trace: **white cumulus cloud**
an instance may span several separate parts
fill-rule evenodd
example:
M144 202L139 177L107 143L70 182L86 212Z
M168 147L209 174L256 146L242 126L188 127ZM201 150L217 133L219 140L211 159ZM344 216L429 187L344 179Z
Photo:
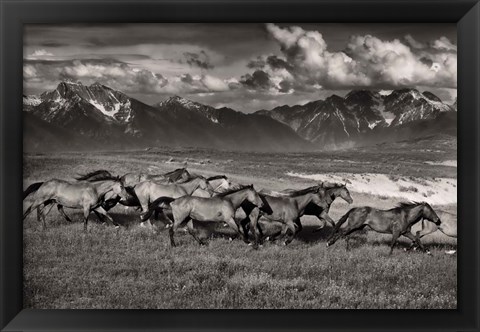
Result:
M297 26L281 27L274 24L267 24L266 28L272 38L279 44L282 56L259 57L250 63L250 67L268 74L274 87L287 91L292 88L308 90L320 86L325 89L348 89L357 87L388 88L395 88L417 86L445 87L452 88L456 87L457 77L457 65L456 46L447 37L442 37L427 44L420 43L408 34L404 39L383 40L371 35L356 35L352 36L343 50L337 51L331 51L322 34L318 31L309 31Z

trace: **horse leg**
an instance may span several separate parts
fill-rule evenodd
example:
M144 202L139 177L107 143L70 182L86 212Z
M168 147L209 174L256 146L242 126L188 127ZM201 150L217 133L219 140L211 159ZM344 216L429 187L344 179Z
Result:
M248 235L250 231L250 228L251 220L249 216L245 217L247 218L241 220L239 223L244 235L244 239L245 241L245 236L248 240Z
M295 232L295 234L300 232L303 228L302 224L301 223L300 218L298 218L294 220Z
M392 240L391 242L389 255L391 255L393 252L394 247L399 237L401 232L399 227L395 225L393 225L392 230Z
M45 206L41 209L37 208L37 212L42 221L43 230L46 230L47 226L46 228L46 217L44 211L44 210L46 206Z
M333 232L330 236L327 242L327 247L332 245L339 239L344 235L344 234L341 229L335 230L335 228Z
M282 227L281 231L273 235L272 240L272 241L276 241L281 238L285 238L287 233L287 232L290 228L289 224L290 224L291 222L293 234L295 230L295 227L293 221L289 222L289 221L282 223ZM286 244L285 241L284 244Z
M322 211L322 213L320 215L321 218L330 224L330 225L333 229L335 227L335 223L333 219L328 215L327 211Z
M38 222L42 222L42 227L44 231L47 227L46 226L45 216L43 212L45 208L49 205L50 205L50 208L48 212L46 213L50 212L51 208L53 205L47 201L40 204L36 207L37 216L37 220Z
M260 215L257 219L256 224L258 226L256 226L258 231L258 235L261 240L263 240L265 237L265 233L264 233L262 228L259 222L260 218Z
M86 234L87 230L88 218L90 213L90 209L91 209L90 205L85 205L83 209L84 215L84 231Z
M272 235L270 238L271 241L276 241L281 238L285 236L286 233L288 228L287 227L285 223L282 223L281 230Z
M37 220L38 222L42 222L42 226L43 230L46 230L47 227L46 226L45 216L43 212L45 208L46 208L48 204L45 202L37 206L36 210L37 214Z
M196 231L194 227L193 221L191 218L187 223L187 227L188 231L193 237L200 245L204 245L204 243L198 236Z
M47 209L49 209L45 211L47 212L44 212L44 216L45 218L47 214L48 215L54 206L55 204L55 202L51 201L53 202L49 204L45 205L44 210ZM46 224L44 219L45 226L44 224L44 227L46 227ZM48 207L46 206L48 205Z
M43 200L37 199L28 207L23 216L23 221L33 210L37 209L37 207L50 200L46 200L42 199ZM37 215L38 217L38 214Z
M162 211L159 214L159 220L165 223L165 228L167 228L171 227L173 222L172 221L173 216L170 218L168 213L164 210L160 210ZM170 215L171 217L171 212Z
M260 212L258 208L254 208L249 215L250 223L250 228L252 231L254 238L254 243L253 245L255 249L257 249L260 241L260 236L263 237L262 233L261 235L261 230L258 223L259 217L259 212Z
M327 222L328 222L333 229L335 227L335 223L332 218L328 215L327 211L323 210L319 215L318 213L317 217L321 223L321 225L313 231L314 233L319 231L324 228Z
M160 211L157 209L155 209L154 212L154 219L157 220L158 220Z
M295 228L295 221L288 221L286 224L287 227L286 228L288 235L286 241L285 240L284 244L287 245L292 242L294 237L296 233Z
M415 242L412 242L411 247L410 245L409 250L415 247L416 249L415 245L419 243L420 243L420 239L424 236L426 235L424 234L422 234L421 231L417 231L415 235ZM427 249L427 253L431 253L428 251Z
M104 223L105 221L104 217L100 213L95 210L93 210L93 211L101 223Z
M238 234L242 236L242 240L246 243L249 244L250 242L248 239L248 235L249 231L248 227L250 223L248 219L247 217L246 220L242 225L242 222L240 228L236 222L235 222L236 228L233 229L238 230ZM233 217L232 219L235 221L235 219Z
M57 204L57 208L58 210L61 214L68 222L72 223L72 221L69 217L65 212L62 205L61 204Z
M226 224L236 231L236 233L240 235L244 238L245 238L242 231L240 229L236 223L233 217L231 217L224 222L228 223ZM247 242L248 244L248 241Z
M37 221L40 222L41 222L41 210L46 206L43 203L39 205L38 205L36 209Z
M176 245L174 239L174 230L173 226L169 228L169 233L170 243L172 247L175 247Z
M108 221L116 227L119 227L118 223L116 223L110 215L100 206L93 210L93 211L107 218Z
M414 235L409 231L407 233L406 231L403 235L408 238L412 241L411 247L415 244L419 246L421 250L427 253L430 253L424 246L420 241L419 237Z
M325 218L324 220L321 216L321 214L319 214L315 216L319 219L320 224L317 228L313 230L314 233L319 231L325 227L326 223Z
M179 213L175 211L172 208L172 212L173 218L172 225L169 229L169 231L170 243L172 247L176 247L176 245L174 239L174 234L180 225L189 218L189 217L188 213Z

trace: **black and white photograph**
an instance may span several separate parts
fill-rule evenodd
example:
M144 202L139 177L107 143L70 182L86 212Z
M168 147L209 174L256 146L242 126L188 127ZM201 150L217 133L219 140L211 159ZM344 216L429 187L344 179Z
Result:
M132 23L78 24L24 24L23 38L23 307L34 309L457 309L457 111L457 59L457 25L451 23Z

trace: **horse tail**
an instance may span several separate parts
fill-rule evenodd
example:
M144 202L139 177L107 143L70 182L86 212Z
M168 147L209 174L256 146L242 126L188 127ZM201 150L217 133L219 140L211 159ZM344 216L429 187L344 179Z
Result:
M337 233L340 229L341 225L345 223L347 220L350 214L351 213L352 213L355 208L351 208L345 215L343 215L335 225L334 229L332 234L333 234Z
M163 196L158 198L152 202L148 205L148 210L142 215L141 216L142 221L146 221L147 220L151 217L155 210L163 205L170 205L171 202L175 200L175 198L167 197Z
M23 200L32 193L37 191L42 185L45 182L38 182L30 185L23 193Z

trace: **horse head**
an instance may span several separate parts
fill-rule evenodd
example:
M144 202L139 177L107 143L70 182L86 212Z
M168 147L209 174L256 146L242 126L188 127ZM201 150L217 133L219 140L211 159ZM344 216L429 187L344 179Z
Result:
M179 177L180 180L188 180L191 176L191 175L187 170L186 168L183 168Z
M353 202L353 200L348 189L347 190L346 184L340 186L338 192L337 192L339 197L340 197L344 200L349 204L352 204Z
M309 194L311 198L311 202L315 204L316 205L321 206L323 205L324 195L323 187L321 186L319 186L309 193Z
M253 204L260 208L262 208L264 207L264 203L260 196L254 188L253 184L251 184L247 186L246 189L248 189L248 193L247 200L248 200Z
M220 192L231 189L231 183L227 176L223 175L219 175L208 178L207 177L207 182L209 182L211 186L213 182L217 180L218 184L214 184L212 187L216 192L220 191Z
M113 194L120 196L121 198L126 200L128 198L128 194L123 183L123 177L117 176L112 179L113 181L114 179L114 185L113 183L112 190Z
M431 206L427 203L426 202L422 202L423 209L422 212L423 218L424 218L433 222L438 226L440 226L441 222L440 218L438 216Z
M197 178L198 184L198 188L203 189L201 190L206 190L209 194L213 194L214 192L214 190L208 181L205 177L200 176L200 177Z

